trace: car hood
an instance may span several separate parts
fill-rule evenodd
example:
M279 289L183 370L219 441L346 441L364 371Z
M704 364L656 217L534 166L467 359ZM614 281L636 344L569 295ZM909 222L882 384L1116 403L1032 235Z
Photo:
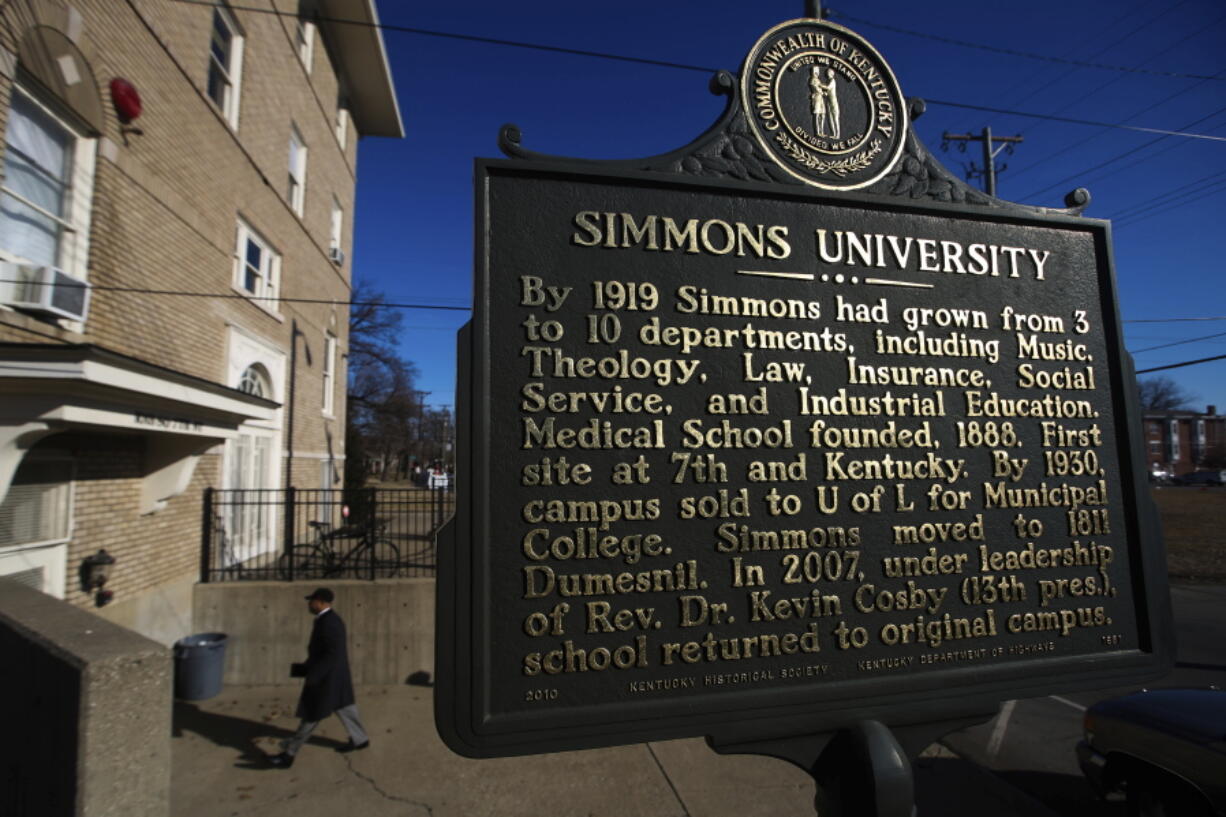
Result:
M1160 731L1207 743L1226 741L1226 691L1207 689L1166 689L1140 692L1100 702L1091 708L1091 713L1099 717L1127 719Z

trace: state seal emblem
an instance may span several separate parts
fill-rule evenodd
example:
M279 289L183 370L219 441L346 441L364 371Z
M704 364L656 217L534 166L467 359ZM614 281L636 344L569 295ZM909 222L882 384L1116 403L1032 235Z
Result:
M893 72L875 49L854 32L823 20L802 19L785 22L766 32L749 52L741 73L742 104L751 129L766 152L786 171L807 184L830 190L853 190L869 186L890 172L903 152L908 124L906 105Z

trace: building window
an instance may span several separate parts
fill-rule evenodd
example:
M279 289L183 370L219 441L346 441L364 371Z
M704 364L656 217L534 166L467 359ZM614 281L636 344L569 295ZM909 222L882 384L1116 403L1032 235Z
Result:
M274 488L275 482L274 439L269 432L259 429L244 429L233 439L228 441L226 450L227 468L225 483L228 489L243 491L259 491ZM231 562L244 562L274 549L275 510L272 506L259 502L240 502L225 506L224 529L232 551L228 558Z
M314 44L316 28L314 23L299 17L296 22L295 35L297 53L307 73L310 74L312 66Z
M334 196L332 206L330 227L329 248L339 252L342 248L343 230L344 212L342 206ZM336 258L336 253L333 253L333 257Z
M17 468L11 487L0 506L0 548L21 545L44 544L65 541L71 536L72 492L71 488L72 462L68 459L43 459L35 455L28 455Z
M1168 425L1169 431L1169 447L1170 449L1169 458L1172 462L1180 460L1181 455L1179 429L1179 424L1177 420L1170 420Z
M334 459L322 459L320 463L320 486L319 501L315 515L315 519L337 522L344 525L344 518L337 519L340 515L340 505L337 499L336 488L336 469Z
M96 140L88 139L19 87L14 87L5 138L4 176L0 192L0 248L10 260L60 268L82 279L86 273Z
M288 192L288 199L293 210L297 215L302 216L304 211L307 149L296 127L291 126L289 146L288 177L289 181Z
M272 392L271 381L266 370L258 364L254 364L243 370L237 387L239 391L257 397L268 399L272 399Z
M346 146L347 134L349 126L349 112L345 101L342 97L338 102L336 118L336 138L343 151Z
M238 227L238 236L236 252L234 287L240 291L253 296L257 299L256 303L271 311L276 312L280 272L280 257L267 242L246 224L240 221Z
M238 122L240 85L243 45L243 38L231 13L223 5L217 5L214 10L207 81L207 92L231 127L237 129Z
M335 374L337 339L332 333L328 332L325 335L322 369L323 373L323 412L328 415L333 414L334 404Z

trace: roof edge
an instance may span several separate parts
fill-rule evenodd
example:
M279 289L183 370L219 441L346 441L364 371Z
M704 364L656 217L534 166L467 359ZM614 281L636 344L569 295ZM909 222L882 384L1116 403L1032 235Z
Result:
M404 129L375 0L321 0L320 7L322 14L320 24L333 48L347 96L350 112L360 136L404 137Z

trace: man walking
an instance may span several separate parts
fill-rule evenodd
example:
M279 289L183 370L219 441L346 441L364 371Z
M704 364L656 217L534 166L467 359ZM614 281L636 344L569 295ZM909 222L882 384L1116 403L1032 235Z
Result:
M332 610L333 592L327 588L319 588L305 598L315 618L308 647L308 657L305 663L291 665L291 676L305 678L296 713L301 720L296 733L284 741L281 753L270 758L271 765L278 768L291 768L297 753L323 718L333 713L340 719L350 737L349 744L336 749L342 753L368 748L370 741L359 719L348 662L345 626L339 615Z

